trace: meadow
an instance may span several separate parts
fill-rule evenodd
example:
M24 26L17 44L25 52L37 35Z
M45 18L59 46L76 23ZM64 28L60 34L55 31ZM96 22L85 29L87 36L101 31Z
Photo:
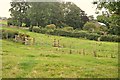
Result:
M56 36L50 35L31 32L30 32L26 29L5 27L1 27L4 29L9 30L15 30L25 34L27 34L34 38L35 38L35 44L33 45L24 45L20 43L17 43L13 41L9 40L0 40L0 41L2 44L2 52L0 55L2 55L2 77L5 78L117 78L118 76L118 43L114 42L99 42L97 41L87 40L80 38L75 38ZM54 39L59 40L61 47L53 47L53 45ZM96 57L94 53L96 53L97 56Z

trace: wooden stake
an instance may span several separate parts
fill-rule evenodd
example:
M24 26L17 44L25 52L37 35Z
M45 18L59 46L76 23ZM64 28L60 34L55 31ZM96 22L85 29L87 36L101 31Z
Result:
M93 51L94 57L97 57L97 54L95 50Z
M85 50L83 48L83 55L85 55Z
M72 50L70 50L70 54L72 54Z

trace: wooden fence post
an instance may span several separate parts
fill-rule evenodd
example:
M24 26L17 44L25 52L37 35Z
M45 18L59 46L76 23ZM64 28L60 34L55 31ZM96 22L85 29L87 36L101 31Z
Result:
M97 57L97 54L95 50L93 51L94 57Z
M56 47L57 47L56 40L57 39L54 39L53 46Z
M58 40L57 48L58 47L60 47L60 41Z
M33 38L33 46L35 43L35 38Z
M70 54L72 54L72 50L70 48Z
M17 42L17 36L19 35L15 35L15 42Z
M85 50L83 48L83 55L85 55Z
M27 45L28 45L28 38L26 36L25 39L24 44Z

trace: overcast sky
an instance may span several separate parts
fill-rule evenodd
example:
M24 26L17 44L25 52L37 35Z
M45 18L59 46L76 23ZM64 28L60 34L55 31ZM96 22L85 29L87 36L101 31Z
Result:
M73 2L84 11L85 11L85 13L89 15L93 15L96 16L95 11L95 7L92 3L92 1L95 1L93 0L66 0L64 1L69 1ZM10 7L10 1L12 0L0 0L0 16L3 17L10 17L10 12L8 11Z

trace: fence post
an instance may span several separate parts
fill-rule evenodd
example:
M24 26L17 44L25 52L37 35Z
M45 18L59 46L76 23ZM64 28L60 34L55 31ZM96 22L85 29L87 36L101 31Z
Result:
M25 37L25 41L24 44L27 45L28 43L28 39L29 38Z
M55 38L54 41L53 46L56 47L57 47L56 40Z
M60 47L60 41L58 40L57 48L58 47Z
M35 43L35 38L33 38L33 46Z

